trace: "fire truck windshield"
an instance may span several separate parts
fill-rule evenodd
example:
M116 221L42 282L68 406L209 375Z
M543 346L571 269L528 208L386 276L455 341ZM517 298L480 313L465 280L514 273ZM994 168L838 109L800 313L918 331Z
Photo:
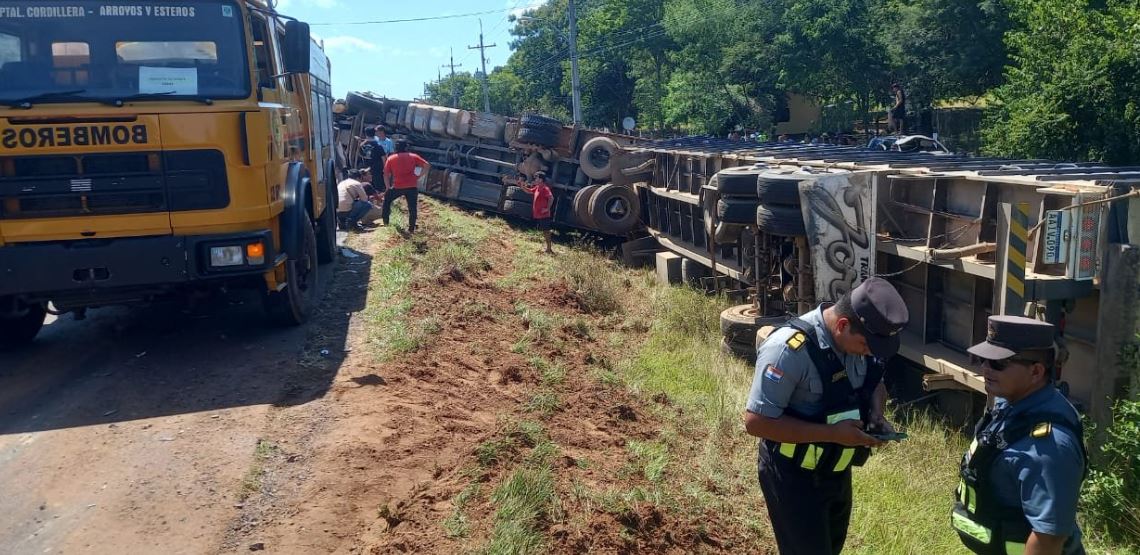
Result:
M183 98L213 99L244 98L250 96L250 78L241 12L235 3L219 0L199 0L188 2L133 1L129 3L88 0L44 1L40 0L0 1L0 103L12 106L56 102L95 101L106 102L125 99L172 100Z

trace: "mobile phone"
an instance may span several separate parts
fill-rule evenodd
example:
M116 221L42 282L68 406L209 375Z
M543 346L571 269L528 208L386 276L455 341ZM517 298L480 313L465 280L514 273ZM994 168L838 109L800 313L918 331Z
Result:
M868 435L877 439L881 441L901 441L907 439L908 435L904 432L896 432L894 433L869 433Z

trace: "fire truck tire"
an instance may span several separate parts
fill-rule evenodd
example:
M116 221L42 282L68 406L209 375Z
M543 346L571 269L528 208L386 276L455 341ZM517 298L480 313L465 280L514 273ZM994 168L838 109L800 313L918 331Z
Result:
M529 203L533 202L533 195L521 188L516 186L508 186L505 192L505 198L510 200Z
M594 179L609 181L613 175L613 157L621 148L615 140L605 136L591 139L585 143L579 156L580 167L587 176Z
M592 194L589 203L589 211L590 219L598 230L611 235L624 235L634 230L640 222L640 204L637 194L632 188L608 184L602 186Z
M717 173L717 188L721 195L729 196L752 197L756 195L757 185L757 178L765 169L749 166L725 168Z
M750 224L754 223L757 217L757 202L755 198L735 197L730 197L722 196L717 203L717 214L719 221L734 224Z
M265 308L272 321L281 325L294 326L303 324L308 318L316 301L319 274L318 265L317 240L308 212L301 210L299 232L301 236L298 245L298 253L287 253L289 259L285 262L286 286L280 291L266 293L264 299Z
M757 354L756 349L752 343L742 343L730 340L726 338L721 341L721 350L724 354L737 357L754 364Z
M528 202L524 202L516 200L505 200L503 203L503 212L509 215L528 220L533 219L532 204Z
M577 191L573 199L573 211L581 225L588 229L596 229L596 226L591 217L589 209L591 196L602 186L598 185L590 185Z
M330 175L330 185L325 194L326 201L324 209L320 217L317 234L317 259L320 264L327 264L336 260L336 209L337 195L335 187L331 185L332 178Z
M533 114L525 114L520 119L520 126L525 129L541 130L560 131L562 127L562 122L554 118Z
M353 92L349 92L346 97L346 112L350 114L363 114L383 117L386 110L385 104L382 100L374 98L361 94Z
M800 206L767 205L761 204L755 210L755 222L758 229L777 236L803 236L807 233Z
M696 261L686 258L681 258L681 268L682 282L692 287L697 288L701 288L701 278L710 276L710 271L707 267Z
M757 198L762 204L775 205L800 206L799 184L802 179L768 172L758 177L755 185Z
M15 350L32 342L43 326L46 315L46 310L44 304L37 304L27 305L17 301L17 309L15 313L5 316L0 316L0 351ZM3 306L8 306L6 302L0 302Z
M558 144L558 130L555 129L541 128L521 127L517 139L518 142L550 147Z

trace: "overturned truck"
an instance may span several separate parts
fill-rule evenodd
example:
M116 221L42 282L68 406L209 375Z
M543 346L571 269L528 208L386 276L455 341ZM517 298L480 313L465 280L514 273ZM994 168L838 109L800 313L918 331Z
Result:
M623 251L627 260L651 256L662 279L741 294L749 303L727 309L722 316L725 349L747 358L768 329L820 302L834 300L866 277L877 274L892 282L907 302L912 319L903 334L900 355L930 391L984 392L984 382L964 349L985 338L987 317L994 314L1026 314L1056 323L1063 356L1056 373L1072 399L1102 421L1125 385L1117 352L1135 336L1139 309L1135 293L1140 259L1131 245L1140 241L1134 186L1140 182L1138 169L1032 160L1005 160L957 156L923 136L876 142L876 148L734 142L710 137L691 137L653 142L566 126L542 116L509 117L356 95L349 98L346 113L354 114L341 136L359 136L364 124L384 122L436 166L420 183L426 193L466 205L529 219L529 197L503 177L546 170L555 193L555 217L558 224L627 238ZM977 404L981 396L949 396Z

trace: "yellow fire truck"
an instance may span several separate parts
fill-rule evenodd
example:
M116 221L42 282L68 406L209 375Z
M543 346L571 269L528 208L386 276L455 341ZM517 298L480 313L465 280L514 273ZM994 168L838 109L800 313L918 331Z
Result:
M99 0L0 0L0 348L29 343L42 327L47 311L82 315L91 307L139 303L223 287L255 287L263 291L267 311L277 323L298 324L305 321L314 303L319 264L335 259L335 173L332 154L330 67L326 54L311 40L308 25L279 14L261 0L134 0L122 3Z

